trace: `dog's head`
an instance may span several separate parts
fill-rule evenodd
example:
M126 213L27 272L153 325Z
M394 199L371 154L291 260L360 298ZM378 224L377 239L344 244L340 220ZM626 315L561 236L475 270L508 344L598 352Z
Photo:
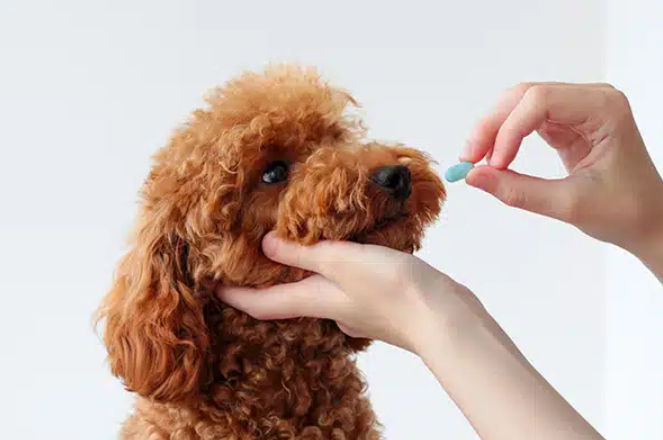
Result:
M444 196L444 188L423 154L411 148L359 142L363 134L359 121L347 115L347 106L355 102L349 94L324 84L314 71L290 67L276 67L261 74L247 73L210 94L208 109L195 111L189 123L174 134L171 143L156 154L152 170L142 190L143 203L130 251L119 264L114 284L101 307L101 315L106 321L105 339L113 372L123 378L128 388L158 400L176 400L200 391L201 383L210 381L210 353L220 350L214 334L222 330L238 336L250 318L236 311L227 311L215 301L212 288L220 283L228 285L262 286L301 279L307 273L271 262L260 251L261 238L271 229L288 239L308 244L325 239L351 240L382 245L409 252L419 247L424 228L437 216ZM210 308L217 312L210 331Z

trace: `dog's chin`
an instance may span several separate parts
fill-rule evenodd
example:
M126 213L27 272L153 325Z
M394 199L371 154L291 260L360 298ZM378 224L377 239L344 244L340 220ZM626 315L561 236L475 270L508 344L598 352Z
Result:
M420 247L420 234L411 228L411 218L406 214L400 214L396 216L380 220L372 227L354 234L348 237L348 241L360 243L377 245L389 247L403 252L412 253Z

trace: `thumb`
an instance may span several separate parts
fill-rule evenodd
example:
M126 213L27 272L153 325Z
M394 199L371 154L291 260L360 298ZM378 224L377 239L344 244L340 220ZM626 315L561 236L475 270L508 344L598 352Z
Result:
M491 194L509 206L515 207L565 221L570 221L570 212L573 202L571 185L567 180L561 179L547 180L517 173L510 170L502 170L487 166L480 166L471 170L466 177L466 183Z
M362 245L356 243L328 240L321 241L312 245L302 245L278 238L273 230L264 236L262 243L262 248L265 255L270 259L279 263L300 268L323 275L328 278L335 281L337 277L332 269L339 263L350 263L353 259L352 255L360 255Z
M219 286L216 292L219 299L235 308L243 311L257 319L284 319L304 316L309 317L335 319L340 310L346 308L347 297L343 293L335 284L318 275L315 275L296 282L276 285L266 288L258 289L246 287L231 287Z

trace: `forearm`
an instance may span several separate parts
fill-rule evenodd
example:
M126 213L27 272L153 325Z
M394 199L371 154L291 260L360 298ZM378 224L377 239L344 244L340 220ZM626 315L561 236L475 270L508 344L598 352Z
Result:
M483 440L536 440L602 439L600 435L573 409L529 363L495 321L481 308L469 312L474 316L448 321L456 323L450 328L438 328L437 343L426 345L430 348L421 350L422 358L448 393L468 419Z

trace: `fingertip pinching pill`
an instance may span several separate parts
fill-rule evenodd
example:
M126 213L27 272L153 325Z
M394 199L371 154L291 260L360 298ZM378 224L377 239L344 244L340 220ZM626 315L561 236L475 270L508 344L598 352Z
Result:
M445 175L445 179L449 182L455 182L459 180L464 179L465 177L474 166L474 164L470 162L461 162L452 166L446 171Z

